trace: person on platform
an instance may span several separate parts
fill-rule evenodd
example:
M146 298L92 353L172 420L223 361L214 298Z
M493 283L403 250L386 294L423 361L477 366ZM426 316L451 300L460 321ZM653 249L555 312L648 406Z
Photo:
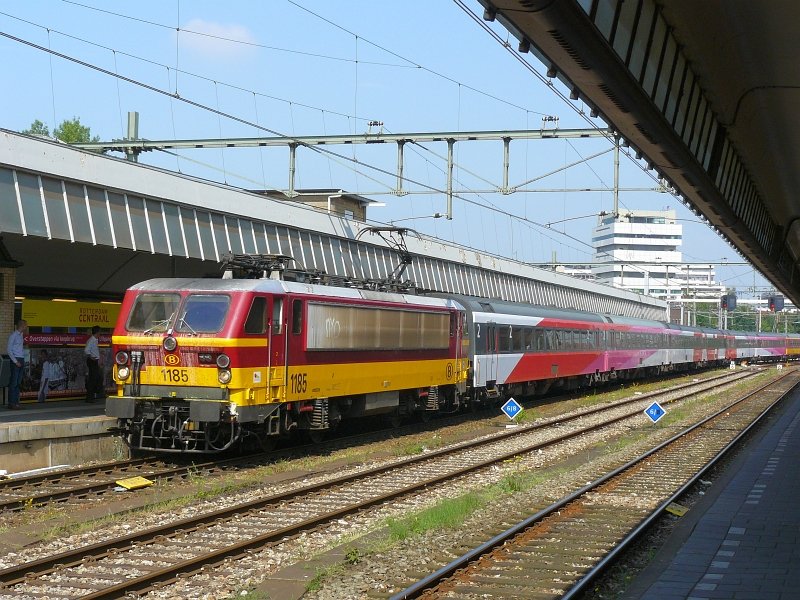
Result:
M94 403L97 393L102 391L102 385L100 363L100 356L97 336L100 330L100 326L94 325L91 330L91 334L85 345L84 352L86 359L87 368L86 387L86 403Z
M27 322L24 320L19 320L15 329L8 338L7 351L10 361L10 366L11 370L10 377L8 395L8 409L21 409L19 400L20 392L20 386L22 381L24 370L24 336L27 332Z
M46 350L42 350L40 354L41 373L40 384L38 395L38 402L43 404L46 400L48 391L52 383L56 378L55 373L57 364L51 360Z

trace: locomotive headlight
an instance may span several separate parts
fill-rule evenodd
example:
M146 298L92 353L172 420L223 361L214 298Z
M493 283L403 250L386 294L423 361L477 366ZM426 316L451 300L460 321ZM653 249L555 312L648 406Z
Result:
M225 354L221 354L217 356L216 361L217 366L221 369L227 369L230 365L231 361L229 356Z
M223 369L218 372L218 380L220 384L226 385L231 382L232 377L231 370Z
M118 351L115 355L115 363L118 365L123 365L127 364L129 360L129 356L127 352L123 351Z
M170 352L174 351L177 346L177 339L170 335L165 337L163 341L163 346L166 351Z
M130 371L129 367L125 366L119 366L117 370L117 375L120 380L127 380L130 375Z

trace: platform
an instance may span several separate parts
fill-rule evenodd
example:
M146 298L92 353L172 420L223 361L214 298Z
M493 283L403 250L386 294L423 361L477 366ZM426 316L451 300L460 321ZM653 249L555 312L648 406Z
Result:
M758 430L722 477L715 481L701 501L691 508L651 563L634 581L624 596L624 600L688 600L721 599L752 600L784 600L800 598L800 471L797 467L797 458L800 454L800 391L795 389L766 425Z
M11 410L0 406L0 469L12 473L51 466L68 464L72 465L97 460L105 461L126 456L127 450L118 438L108 433L108 428L116 425L116 419L104 416L104 401L99 400L94 403L87 403L81 400L61 400L42 403L22 403L22 410Z

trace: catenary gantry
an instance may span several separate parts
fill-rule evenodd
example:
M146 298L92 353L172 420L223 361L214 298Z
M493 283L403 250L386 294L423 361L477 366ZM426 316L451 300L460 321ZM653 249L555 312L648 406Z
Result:
M113 297L134 282L156 276L219 276L217 261L224 252L289 254L304 268L323 270L332 275L376 279L389 277L397 263L397 254L379 239L366 235L356 238L367 225L290 201L280 201L243 190L81 150L66 145L0 130L0 225L5 246L13 257L25 264L17 270L17 289L56 293L68 290ZM431 238L409 236L405 241L414 260L407 270L408 278L423 288L647 318L664 318L665 303L651 298L576 279Z

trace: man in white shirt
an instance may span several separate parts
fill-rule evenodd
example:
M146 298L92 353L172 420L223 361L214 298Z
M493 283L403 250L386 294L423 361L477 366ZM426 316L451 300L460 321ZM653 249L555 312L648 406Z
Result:
M86 397L85 401L88 403L93 403L97 394L102 388L102 384L100 370L100 358L98 340L97 336L100 330L100 326L93 326L91 330L91 334L86 343L84 351L86 358L87 369L86 388Z
M11 370L8 395L8 409L21 409L19 401L20 387L22 381L24 370L24 336L27 332L27 322L24 320L19 320L16 327L9 337L7 347L7 353L11 362Z

